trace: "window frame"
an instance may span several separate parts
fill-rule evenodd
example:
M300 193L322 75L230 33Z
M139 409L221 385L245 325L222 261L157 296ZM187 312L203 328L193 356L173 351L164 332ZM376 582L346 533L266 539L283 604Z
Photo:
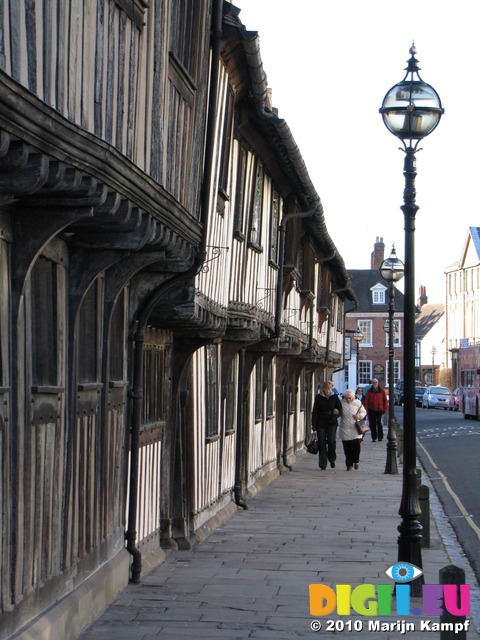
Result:
M360 386L364 386L370 383L370 382L373 377L372 370L373 372L373 365L371 360L358 360L358 380L357 384Z
M219 387L220 383L219 358L218 344L212 344L204 346L205 382L205 437L207 441L212 441L220 438L219 423Z
M262 238L263 210L263 205L265 185L265 173L262 161L257 157L254 164L253 178L251 188L251 195L249 211L249 224L248 239L249 245L258 250L262 250L261 242Z
M373 321L370 319L358 319L357 324L358 329L360 330L363 335L363 339L360 343L360 348L367 348L373 346ZM370 340L367 343L367 338Z
M247 148L238 141L239 148L237 161L235 199L234 208L234 235L238 238L243 240L245 238L244 231L244 215L246 195L248 155Z

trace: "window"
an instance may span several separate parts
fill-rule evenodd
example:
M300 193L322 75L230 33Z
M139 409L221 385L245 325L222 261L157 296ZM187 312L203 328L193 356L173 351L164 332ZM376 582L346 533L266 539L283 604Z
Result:
M255 172L255 178L253 186L253 195L251 204L249 240L255 247L261 247L261 238L262 216L263 203L264 175L263 166L261 162L257 160Z
M359 378L358 385L364 385L369 384L372 378L372 361L360 360L358 364Z
M358 320L358 328L363 335L362 343L361 341L360 345L362 347L370 347L373 345L372 328L372 320Z
M399 320L394 320L394 347L400 347L401 345L401 321ZM389 335L390 334L386 333L386 342L385 344L388 349L389 343Z
M218 395L219 387L218 364L218 345L210 345L205 347L205 361L206 383L206 427L205 432L208 439L217 437L219 432L218 427Z
M226 433L231 433L235 431L236 407L237 396L236 392L237 386L237 356L232 362L230 366L226 384L225 421L225 429Z
M271 362L268 369L267 375L266 398L266 405L267 417L273 417L274 413L274 388L275 390L274 381L274 369L273 362Z
M300 389L299 405L300 411L306 411L306 376L304 368L300 373L299 380L299 391Z
M34 386L58 386L57 364L58 358L58 331L57 264L41 255L37 260L33 268L31 277L32 285L32 381Z
M475 375L475 371L473 370L463 370L465 371L461 371L460 379L460 383L461 387L468 387L472 388L474 387Z
M170 51L176 58L194 81L197 82L199 78L200 67L203 56L199 54L204 43L204 32L203 27L206 21L202 19L207 6L195 0L177 0L174 2L170 3L171 11L170 36Z
M272 192L271 217L271 226L270 249L270 261L276 265L278 262L278 234L279 228L280 206L280 197L277 191L274 188Z
M110 370L109 374L110 380L115 380L120 381L125 379L124 368L125 370L125 323L126 325L125 312L126 298L124 290L119 296L113 309L110 326Z
M386 302L385 295L386 289L382 284L378 284L371 289L372 295L372 301L374 305L380 305L378 304L384 305Z
M247 167L247 154L246 149L240 146L239 151L237 170L236 192L235 197L234 220L234 230L237 235L243 236L244 211L245 203L245 190Z
M230 156L232 132L233 111L234 99L232 87L228 84L226 95L226 99L224 117L222 143L220 156L219 179L219 189L220 193L226 200L228 197L228 175L230 163Z
M263 416L263 358L260 358L257 362L255 366L255 421L257 422L262 420Z
M79 311L78 322L78 383L92 383L98 381L99 377L99 363L101 324L102 319L101 310L101 289L100 282L102 281L97 279L90 287L86 293L83 300Z
M400 376L400 361L396 360L394 362L394 372L393 385L395 385L397 381L401 379ZM389 361L387 359L386 366L386 385L390 385Z
M145 9L149 7L150 0L115 0L116 4L124 11L130 19L134 21L135 25L140 29L144 26L144 13Z
M166 404L165 400L167 375L166 370L166 352L162 345L150 345L144 349L143 362L144 409L143 418L143 423L147 425L157 424L160 422L165 422L166 416Z
M421 363L421 344L419 340L416 340L415 345L415 368L419 370Z

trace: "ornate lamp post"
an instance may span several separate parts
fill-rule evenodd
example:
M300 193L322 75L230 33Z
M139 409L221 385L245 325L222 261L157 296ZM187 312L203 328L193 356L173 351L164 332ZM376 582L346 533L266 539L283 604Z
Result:
M353 337L357 345L357 363L356 370L356 388L360 387L359 386L359 370L360 372L359 364L360 344L364 338L364 334L357 328L357 329L354 334Z
M398 470L396 457L397 447L396 435L394 427L394 382L395 382L394 369L394 283L399 281L404 275L404 264L396 255L395 247L393 245L390 257L384 260L380 268L381 277L388 283L389 295L389 318L385 323L383 328L388 335L389 355L388 383L389 389L389 403L388 424L387 447L387 456L384 474L397 474Z
M389 131L402 141L405 154L404 165L405 186L403 210L405 221L405 295L404 318L404 385L405 389L404 412L404 457L402 495L399 513L402 519L399 526L398 551L398 562L408 562L422 569L421 544L421 526L418 518L420 514L417 490L416 461L416 417L415 394L415 278L414 245L415 218L418 207L415 202L416 153L419 142L435 129L444 113L439 96L434 89L420 78L418 61L415 57L416 48L412 45L404 79L389 90L385 96L380 110L384 123ZM412 596L421 595L422 577L412 581Z

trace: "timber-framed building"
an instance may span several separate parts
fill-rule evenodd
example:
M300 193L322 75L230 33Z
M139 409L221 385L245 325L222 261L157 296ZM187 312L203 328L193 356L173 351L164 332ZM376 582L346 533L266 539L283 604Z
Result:
M246 31L233 4L219 0L4 0L0 7L0 479L0 639L23 633L26 638L75 638L130 579L136 581L170 549L188 548L236 509L247 507L249 497L291 464L309 435L312 398L319 383L342 365L344 301L356 301L345 266L327 230L322 206L288 125L272 110L256 32Z

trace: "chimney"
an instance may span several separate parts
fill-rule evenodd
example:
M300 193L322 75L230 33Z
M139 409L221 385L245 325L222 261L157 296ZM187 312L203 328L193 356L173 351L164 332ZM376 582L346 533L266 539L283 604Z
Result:
M371 255L371 270L379 270L384 260L384 254L385 246L383 242L383 237L378 237L377 235L376 241L374 245L374 250Z
M419 308L428 303L428 298L426 294L426 287L424 286L420 286L419 289L419 296L417 304Z

